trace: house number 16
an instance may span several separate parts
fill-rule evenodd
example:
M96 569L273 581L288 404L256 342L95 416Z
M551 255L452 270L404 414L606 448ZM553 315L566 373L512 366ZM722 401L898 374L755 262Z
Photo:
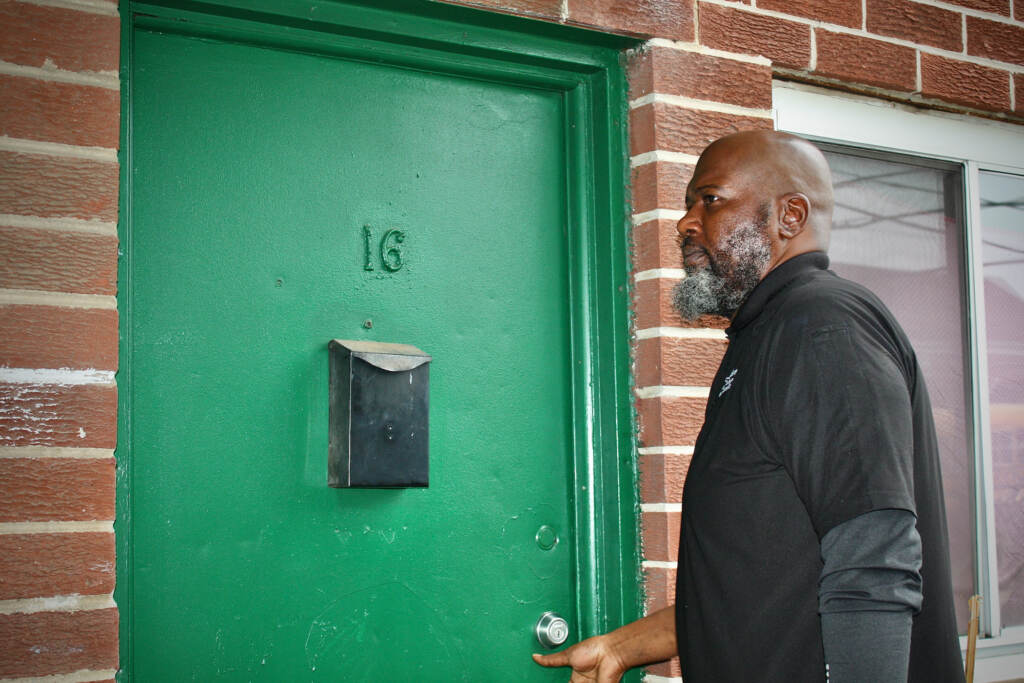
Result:
M388 229L380 240L379 249L379 257L382 267L389 272L396 272L404 266L402 244L405 239L405 232L397 229ZM364 245L364 271L374 271L373 234L371 226L363 225Z

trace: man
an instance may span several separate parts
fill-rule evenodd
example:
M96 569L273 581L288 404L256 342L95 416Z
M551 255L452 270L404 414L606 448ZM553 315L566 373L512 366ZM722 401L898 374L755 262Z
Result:
M687 212L678 224L687 276L676 288L673 302L685 318L714 314L730 316L729 348L719 367L685 485L675 605L554 654L534 657L543 666L572 666L571 681L615 682L630 668L670 658L679 652L685 683L780 681L939 682L963 680L953 603L937 445L925 385L908 339L879 300L871 292L828 271L827 249L833 202L829 169L823 155L809 142L784 133L757 131L728 136L713 143L701 155L686 193Z

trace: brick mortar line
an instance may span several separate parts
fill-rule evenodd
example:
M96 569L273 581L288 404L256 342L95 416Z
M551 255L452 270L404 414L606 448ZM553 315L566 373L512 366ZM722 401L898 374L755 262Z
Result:
M817 27L812 27L810 30L809 43L809 52L808 69L813 72L817 70Z
M682 503L670 502L659 502L657 503L641 503L640 508L642 512L651 512L655 513L662 512L669 513L682 511Z
M638 447L638 455L644 456L649 455L667 455L692 456L695 448L692 444L687 446L660 446Z
M968 46L968 35L967 28L966 15L962 15L961 20L961 27L962 55L969 56L967 52Z
M35 229L64 232L72 232L117 237L117 223L95 219L80 219L68 217L58 217L54 218L13 214L0 214L0 226L27 229Z
M97 595L87 595L75 594L5 600L0 600L0 615L23 614L45 612L73 612L102 610L116 607L112 593Z
M6 522L0 523L0 535L25 534L80 533L114 533L114 520L104 521L58 521L36 522Z
M749 5L735 3L724 0L699 0L702 2L744 11L754 14L787 20L814 28L819 28L846 35L872 39L891 44L910 48L937 55L1015 72L1024 72L1024 66L966 54L966 44L964 52L954 52L897 38L871 33L867 31L786 14L772 10L752 9ZM1013 21L1004 22L1017 27L1024 27L1024 23Z
M653 568L672 569L676 569L678 565L678 562L669 561L647 560L642 560L641 564L642 568Z
M78 459L89 460L93 459L106 460L114 457L114 449L92 448L58 447L32 446L0 447L0 459Z
M20 368L0 367L0 384L56 385L61 386L80 386L84 385L115 386L115 370L55 368Z
M679 221L685 214L683 210L664 209L655 209L632 215L632 221L634 226L640 225L655 220L666 220Z
M708 47L696 42L690 42L676 41L664 38L652 38L644 45L648 47L662 47L679 51L689 52L739 62L767 66L771 66L771 60L758 55L749 55L730 52Z
M692 15L693 35L693 39L695 43L699 45L701 41L700 22L699 23L700 14L698 8L697 1L692 4L693 10ZM753 2L757 0L752 0Z
M633 168L656 162L695 166L700 157L697 156L678 152L674 152L662 150L654 150L652 151L630 156L630 164Z
M666 677L653 674L645 673L643 679L644 683L683 683L683 679L679 677Z
M771 118L771 110L746 107L720 102L704 100L675 95L653 92L630 101L629 108L635 109L655 103L665 104L671 106L695 110L763 118Z
M653 386L639 387L635 388L634 392L639 400L670 398L709 398L710 394L710 387L706 386L655 385Z
M71 308L77 308L111 310L117 310L117 300L115 296L109 295L86 294L0 288L0 305L38 305Z
M51 67L39 67L27 66L0 60L0 74L32 78L45 81L60 82L91 86L120 91L120 81L117 72L70 71Z
M53 156L84 159L110 163L118 163L117 149L112 148L80 146L58 143L0 136L0 150L16 153Z
M84 669L75 672L60 674L54 674L35 677L7 678L0 679L0 683L92 683L114 679L118 673L115 669L103 670L96 670Z
M724 331L716 328L681 328L666 326L659 326L657 327L645 328L634 331L638 340L656 338L708 339L713 339L726 340L727 337Z
M116 3L99 0L90 1L88 0L17 0L23 3L32 5L56 7L75 10L95 14L118 17L120 16L117 7Z
M635 273L633 277L635 282L640 282L655 279L681 279L685 278L685 270L680 268L656 268L649 269Z

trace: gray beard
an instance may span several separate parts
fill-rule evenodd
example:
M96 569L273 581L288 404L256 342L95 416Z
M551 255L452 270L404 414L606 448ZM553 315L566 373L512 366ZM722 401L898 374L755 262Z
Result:
M705 314L732 316L739 308L759 282L771 259L770 243L766 232L767 224L767 212L760 212L755 220L739 227L726 238L721 248L713 254L708 265L692 273L688 271L686 277L673 288L672 303L685 320L695 320Z

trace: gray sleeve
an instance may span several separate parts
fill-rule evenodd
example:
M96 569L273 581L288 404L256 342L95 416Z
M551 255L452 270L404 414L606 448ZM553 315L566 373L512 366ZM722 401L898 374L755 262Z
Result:
M911 630L913 617L909 611L901 612L860 611L843 613L830 613L821 615L824 651L829 683L906 683L908 674Z
M819 611L821 615L823 645L830 683L849 683L857 681L897 682L906 680L909 658L912 617L921 608L921 545L914 514L906 510L886 509L866 513L832 528L822 540L821 547L824 564L819 585Z

